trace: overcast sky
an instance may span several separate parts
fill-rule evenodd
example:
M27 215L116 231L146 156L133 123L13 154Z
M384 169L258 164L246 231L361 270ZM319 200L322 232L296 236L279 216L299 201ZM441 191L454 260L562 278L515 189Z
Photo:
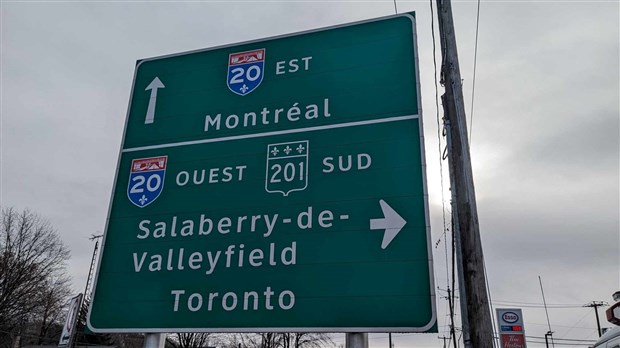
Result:
M586 340L597 338L593 309L576 307L594 300L612 302L611 293L620 290L619 183L620 140L619 1L483 1L480 10L480 26L472 137L472 155L481 230L492 299L496 307L523 307L528 336L543 337L547 329L538 279L543 280L554 337ZM137 59L249 40L394 14L393 1L353 1L133 2L2 2L1 14L1 205L30 209L49 219L72 251L69 267L76 292L83 291L94 244L88 238L104 229L135 64ZM445 294L446 278L435 98L430 10L428 1L397 1L398 12L417 11L417 20L433 243L440 241L434 252L440 334L394 335L395 347L442 347L440 336L447 336ZM477 2L456 2L454 12L468 122L470 117ZM387 347L387 334L370 335L371 347ZM528 347L544 347L544 339L532 338ZM336 342L343 342L343 335L335 335Z

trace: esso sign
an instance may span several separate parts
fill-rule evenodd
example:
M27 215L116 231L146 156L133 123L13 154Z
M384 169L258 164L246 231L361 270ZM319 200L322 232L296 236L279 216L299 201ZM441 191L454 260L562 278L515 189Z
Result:
M515 323L519 320L519 316L516 313L512 312L506 312L502 314L502 320L507 323Z

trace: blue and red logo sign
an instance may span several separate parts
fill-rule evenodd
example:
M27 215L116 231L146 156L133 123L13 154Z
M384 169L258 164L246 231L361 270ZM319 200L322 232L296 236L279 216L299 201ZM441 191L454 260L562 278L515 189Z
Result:
M512 325L514 326L508 325L501 325L501 331L503 332L508 331L512 331L519 332L523 331L523 330L522 326L518 325Z
M263 78L265 55L265 49L258 49L256 50L229 54L228 68L227 85L230 90L235 93L243 96L248 94L257 88L261 83Z
M148 205L157 199L163 190L164 182L167 160L167 156L156 157L137 159L132 160L129 182L127 192L129 200L135 205L142 208Z
M502 320L506 322L507 323L516 323L518 320L519 322L519 317L517 313L513 312L506 312L502 314Z

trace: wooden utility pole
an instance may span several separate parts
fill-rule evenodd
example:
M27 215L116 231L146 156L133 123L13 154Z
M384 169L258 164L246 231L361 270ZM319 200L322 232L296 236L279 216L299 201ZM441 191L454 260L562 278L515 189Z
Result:
M586 305L583 306L586 307L594 308L595 312L597 326L599 337L601 337L602 333L598 311L598 307L604 306L608 305L608 303L600 301L592 301L592 302Z
M457 239L457 248L460 244L460 261L463 269L459 274L461 289L461 307L465 306L463 320L469 324L464 329L464 347L492 348L494 339L485 277L483 257L471 163L461 79L451 6L450 0L437 0L438 14L442 56L442 79L445 83L444 109L447 132L450 172L453 194L453 230Z

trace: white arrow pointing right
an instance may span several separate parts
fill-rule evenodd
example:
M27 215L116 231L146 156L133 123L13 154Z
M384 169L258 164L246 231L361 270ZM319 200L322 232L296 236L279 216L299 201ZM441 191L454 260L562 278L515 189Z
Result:
M385 218L373 219L370 220L370 230L385 230L381 246L382 249L386 249L391 242L405 225L406 221L391 207L383 200L380 200L380 204L384 217Z

